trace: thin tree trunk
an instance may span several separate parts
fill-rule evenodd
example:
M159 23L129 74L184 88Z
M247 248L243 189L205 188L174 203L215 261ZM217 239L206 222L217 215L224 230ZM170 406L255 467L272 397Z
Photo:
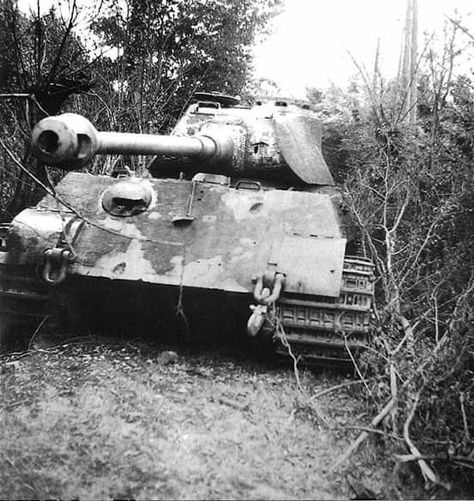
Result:
M417 0L411 0L411 13L410 48L410 86L409 97L410 95L409 104L409 124L414 125L417 120L417 63L418 29L418 11Z
M372 85L372 90L375 96L377 88L378 78L380 74L379 64L380 48L380 36L377 40L377 45L374 64L373 78Z
M410 34L411 16L411 0L407 0L406 16L405 20L404 33L403 56L402 57L401 82L402 91L405 92L408 90L409 79L410 57L410 42L411 38Z

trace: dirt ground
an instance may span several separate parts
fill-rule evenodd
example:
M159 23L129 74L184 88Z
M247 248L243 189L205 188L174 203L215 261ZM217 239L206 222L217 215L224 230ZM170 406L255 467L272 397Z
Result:
M131 499L362 499L364 489L378 499L404 496L419 497L414 476L405 475L402 486L393 481L393 462L385 456L382 439L376 433L347 464L334 471L330 468L360 431L361 423L371 422L364 402L352 395L351 386L318 397L318 393L351 380L342 375L304 370L300 372L301 388L297 388L294 372L289 365L250 360L247 353L240 351L184 353L172 353L144 344L97 340L73 342L64 345L34 349L27 353L0 358L1 421L0 430L0 498Z

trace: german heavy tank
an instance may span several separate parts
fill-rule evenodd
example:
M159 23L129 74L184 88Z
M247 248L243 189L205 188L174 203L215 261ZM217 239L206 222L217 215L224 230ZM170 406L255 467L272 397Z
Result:
M54 318L67 329L87 324L102 332L151 333L158 338L177 334L172 322L182 323L191 338L205 331L226 335L229 331L246 333L278 353L328 365L350 361L369 342L373 291L373 264L358 253L342 201L321 151L321 126L313 112L281 101L250 107L242 106L237 98L209 93L198 93L169 136L98 132L85 118L71 113L41 120L32 131L32 151L41 162L71 171L34 207L25 209L0 230L0 317L3 343L29 339ZM97 154L134 154L154 156L142 177L130 173L116 177L77 172Z

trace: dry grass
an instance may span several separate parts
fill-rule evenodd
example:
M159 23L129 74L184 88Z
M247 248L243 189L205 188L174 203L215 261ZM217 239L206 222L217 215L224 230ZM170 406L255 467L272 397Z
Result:
M342 453L353 433L337 431L336 427L356 425L364 409L363 404L344 392L329 394L316 401L309 396L341 381L341 377L303 372L301 376L304 393L297 391L293 373L288 368L266 366L247 360L240 354L229 356L212 354L180 356L176 363L168 365L157 350L108 342L73 345L33 351L19 358L11 357L1 359L2 412L0 434L0 498L115 499L119 498L210 499L324 499L349 498L352 494L344 478L327 472L334 459ZM382 496L390 496L387 468L380 463L376 446L370 442L350 467L352 473Z

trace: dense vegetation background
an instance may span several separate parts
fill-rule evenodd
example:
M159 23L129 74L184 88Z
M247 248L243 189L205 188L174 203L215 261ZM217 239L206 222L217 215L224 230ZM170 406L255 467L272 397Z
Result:
M359 75L347 89L308 89L308 97L325 122L324 153L339 182L360 229L365 253L375 260L377 271L376 333L373 346L357 370L364 383L364 396L375 411L374 427L383 424L386 442L397 455L398 464L417 465L427 485L446 486L450 478L469 482L474 468L474 252L474 162L474 94L472 74L462 75L453 72L457 58L473 52L473 36L460 20L448 20L444 34L428 39L416 63L416 97L413 101L413 77L386 81L376 68L371 75L355 61ZM259 82L251 82L251 47L258 35L265 32L268 20L281 9L279 0L164 0L160 2L137 0L105 0L94 7L80 8L71 0L65 18L56 11L20 13L14 0L0 0L0 183L0 221L8 221L25 206L33 203L59 174L36 163L29 155L28 138L31 125L43 116L70 109L88 116L99 128L143 132L168 132L196 89L241 94L259 88ZM110 158L90 167L93 172L112 172L120 158ZM141 165L133 159L126 159L137 169Z
M416 79L416 98L410 107L409 85L404 85L402 77L386 82L376 70L371 75L354 60L359 76L346 91L335 88L325 95L312 88L309 96L326 119L326 157L343 186L347 202L361 228L366 254L374 259L377 270L377 305L376 314L379 333L375 340L376 348L367 357L368 367L376 373L376 384L365 387L368 397L380 411L379 418L386 416L394 434L402 439L409 453L399 457L400 461L416 461L427 484L443 484L436 471L448 472L458 483L463 478L472 480L474 416L474 332L473 328L474 254L473 184L474 100L472 75L454 74L457 58L472 54L473 38L459 20L448 20L443 33L429 39L416 63L416 72L409 79Z
M48 184L47 173L29 156L28 138L31 125L44 116L72 109L89 117L99 128L140 132L166 132L172 127L196 90L210 90L240 95L250 76L252 46L256 36L264 33L267 20L279 10L280 0L247 0L239 2L228 0L164 0L160 2L136 0L104 0L96 6L79 7L74 0L65 3L59 12L53 9L44 14L40 9L27 15L19 11L15 0L0 0L0 42L3 48L0 58L0 98L1 129L4 145L0 166L2 189L0 204L0 220L8 220L26 205L33 203L41 194L38 186L6 151L14 152L38 180ZM112 158L91 168L109 172L120 159ZM134 159L126 159L135 169L139 163Z

